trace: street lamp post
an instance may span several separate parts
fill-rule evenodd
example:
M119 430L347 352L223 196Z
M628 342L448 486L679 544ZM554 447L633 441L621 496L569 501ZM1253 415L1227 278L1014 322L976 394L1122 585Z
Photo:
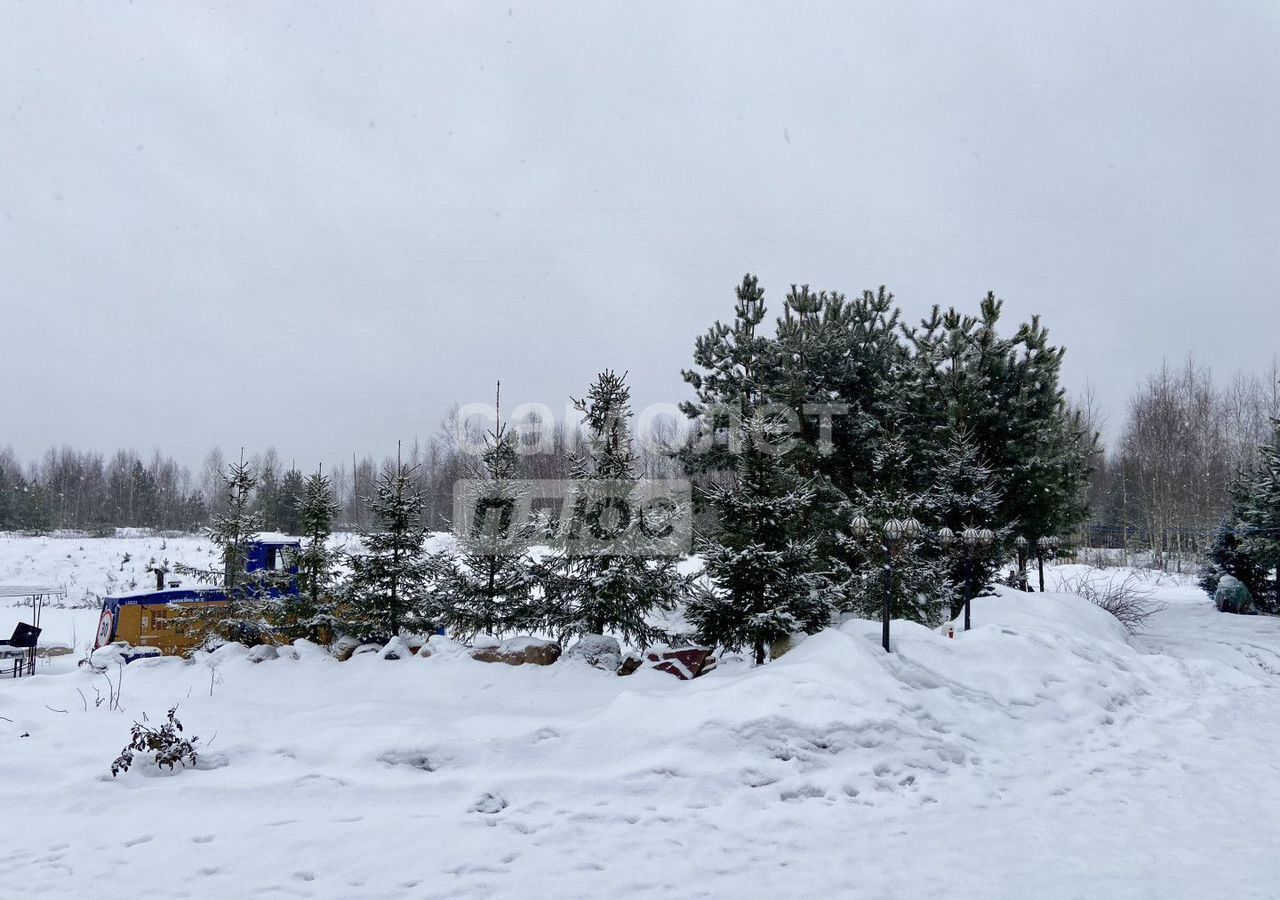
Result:
M1047 536L1040 536L1036 541L1036 546L1038 569L1039 592L1045 592L1044 564L1044 557L1049 550L1051 545L1051 539Z
M904 519L891 519L885 522L882 528L886 553L886 581L884 599L882 609L882 646L886 652L890 652L890 628L894 557L898 553L903 542L911 540L919 534L921 527L919 521L909 517ZM865 516L860 514L855 516L851 522L851 531L857 539L864 539L871 534L872 526Z
M1027 591L1029 587L1026 571L1028 541L1026 537L1019 535L1013 540L1017 551L1018 563L1018 585L1020 590Z
M971 630L971 602L974 592L972 584L972 567L973 555L978 547L986 548L994 541L994 533L989 529L976 529L971 527L965 529L961 534L961 540L965 550L965 583L964 606L964 631Z

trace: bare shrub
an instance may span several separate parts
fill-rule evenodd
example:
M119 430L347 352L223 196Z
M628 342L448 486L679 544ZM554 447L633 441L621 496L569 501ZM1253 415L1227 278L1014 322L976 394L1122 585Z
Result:
M1149 618L1165 609L1166 605L1152 598L1154 591L1143 574L1132 570L1125 572L1095 569L1082 571L1062 578L1060 591L1078 595L1111 614L1132 634L1141 630Z

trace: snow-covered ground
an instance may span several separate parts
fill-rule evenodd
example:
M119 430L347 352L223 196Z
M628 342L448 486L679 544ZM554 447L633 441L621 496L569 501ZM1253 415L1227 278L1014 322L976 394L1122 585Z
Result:
M73 655L42 663L36 677L0 685L0 882L36 896L113 898L230 897L479 897L1274 898L1280 895L1280 856L1275 847L1280 792L1280 619L1222 616L1186 581L1152 582L1166 606L1142 637L1129 640L1110 617L1074 596L1010 594L975 601L973 631L953 639L897 622L893 655L882 653L877 623L853 622L815 636L759 670L731 663L690 684L646 669L624 679L572 663L514 668L450 654L388 661L369 655L338 664L316 647L257 664L230 649L197 661L143 661L123 670L122 713L93 705L107 678L75 667ZM113 780L108 770L135 718L159 719L172 704L202 749L200 767L170 775L139 768ZM0 539L0 582L57 580L74 568L77 584L92 592L125 550L77 550L34 539ZM97 613L66 608L49 622L86 640ZM22 611L0 607L0 631Z

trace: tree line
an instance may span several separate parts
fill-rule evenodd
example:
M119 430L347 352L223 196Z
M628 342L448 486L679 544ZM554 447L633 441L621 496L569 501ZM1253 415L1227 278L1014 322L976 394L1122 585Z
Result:
M1262 448L1270 442L1274 421L1280 417L1280 369L1275 362L1267 373L1239 373L1226 382L1216 379L1210 370L1189 358L1178 367L1164 365L1135 390L1114 443L1098 456L1090 481L1089 496L1092 522L1131 536L1130 543L1155 554L1197 555L1205 549L1216 528L1231 513L1233 486L1244 475L1256 469ZM1088 392L1079 404L1096 419L1096 405Z
M1059 379L1063 355L1037 317L1003 334L1001 301L989 294L972 314L938 308L918 324L907 324L885 288L852 297L793 286L771 322L758 279L748 275L737 288L732 318L714 323L695 343L692 366L682 374L694 397L682 406L690 426L680 442L648 460L636 451L628 387L617 373L602 372L576 406L584 418L580 433L558 437L550 453L523 455L517 433L499 418L484 436L478 453L409 454L370 471L362 546L339 568L325 554L325 537L342 508L329 476L266 478L265 460L231 465L225 510L215 511L211 531L232 571L248 535L267 524L265 500L287 482L300 529L310 535L303 556L303 600L268 601L269 593L248 587L215 616L223 637L282 628L277 612L302 635L321 625L371 641L443 627L461 638L541 631L564 636L610 632L640 644L668 636L654 621L657 613L683 610L686 637L767 658L771 642L796 632L816 631L843 615L870 615L888 595L894 615L936 625L1007 558L1016 540L1068 535L1084 518L1096 436L1066 398ZM602 485L626 497L644 474L682 475L692 483L693 546L706 564L696 579L680 575L673 556L635 551L636 522L614 534L614 544L588 552L546 518L480 516L479 525L456 530L454 547L428 552L424 536L442 506L430 496L449 477L483 485L486 509L516 507L534 469L543 477L565 477L573 486L569 515L584 513L588 529L600 525ZM943 536L978 528L991 531L992 544L968 558ZM890 523L908 520L920 525L900 541L890 536ZM870 522L870 536L850 530L854 516Z
M155 450L146 460L133 450L121 450L110 456L63 446L49 450L41 459L24 464L9 447L0 447L0 531L75 530L109 535L116 528L149 528L165 531L195 531L229 508L224 484L229 458L219 447L209 452L196 472ZM415 441L404 449L415 487L424 500L424 520L430 530L448 530L454 485L467 469L455 413L449 413L426 442ZM261 514L263 529L297 535L301 522L298 505L308 474L270 447L245 457L256 475L250 505ZM369 526L375 517L364 500L373 494L378 476L393 460L365 454L325 466L337 503L336 528L353 531ZM531 414L515 424L521 430L543 432L548 451L518 456L520 478L564 478L568 473L566 454L576 435L564 422L540 422ZM641 452L641 467L650 474L675 468L666 456L647 449Z

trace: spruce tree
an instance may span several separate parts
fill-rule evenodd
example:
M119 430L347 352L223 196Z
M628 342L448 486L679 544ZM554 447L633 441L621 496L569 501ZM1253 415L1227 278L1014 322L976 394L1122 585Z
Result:
M664 636L650 621L651 613L670 610L687 595L687 582L678 572L673 557L652 556L651 540L645 533L641 516L635 512L640 500L635 455L630 436L630 393L623 376L605 370L590 387L586 398L572 401L584 418L586 450L571 454L569 470L574 489L566 504L572 528L562 528L552 544L553 556L544 564L547 626L561 636L611 633L643 647ZM582 536L604 540L605 552L580 552Z
M525 630L537 626L540 617L535 605L537 581L536 565L531 550L538 528L528 512L527 488L517 480L518 461L515 436L500 422L486 436L486 443L478 459L472 457L467 466L465 501L471 504L473 515L465 521L454 522L456 547L440 551L432 559L435 600L441 622L450 634L464 641L481 633L495 637L512 630Z
M965 549L960 538L966 528L988 528L999 536L1003 526L997 520L1001 496L990 468L981 458L977 447L968 433L957 427L951 427L944 451L937 459L933 484L923 503L924 521L930 529L928 546L943 562L947 583L952 589L951 615L956 615L963 601L966 573ZM991 581L999 566L999 557L988 552L973 552L969 563L973 589L978 590ZM937 529L950 528L956 541L947 549L936 542Z
M1275 579L1256 588L1248 584L1256 602L1266 611L1280 611L1280 508L1280 420L1274 423L1272 442L1260 448L1252 474L1246 481L1242 499L1241 519L1239 533L1243 540L1243 548L1254 565L1264 573L1275 572Z
M219 639L248 644L258 643L266 637L273 612L270 590L281 587L281 573L268 571L248 573L247 566L250 545L262 530L261 514L251 505L256 478L251 464L244 462L243 453L239 462L229 464L225 475L226 509L214 518L205 532L218 550L219 564L216 568L202 569L183 565L176 567L178 572L211 584L220 584L226 599L224 603L203 603L188 607L180 619L180 625L196 636L200 644Z
M288 535L299 535L311 533L305 528L301 515L308 481L297 469L291 467L284 475L280 483L275 522L269 523L272 528Z
M859 489L854 499L855 508L873 524L873 533L865 540L845 539L855 549L856 561L848 598L852 610L864 618L880 618L886 592L890 598L890 617L915 621L932 626L940 623L954 598L955 584L949 576L947 559L937 541L933 525L936 499L932 491L921 491L914 487L915 462L903 437L891 433L882 439L872 458L872 488ZM883 524L888 520L914 518L925 526L921 535L910 541L904 540L894 547L895 555L891 572L888 562L890 547L882 535Z
M337 553L328 546L338 508L333 492L331 479L321 469L306 478L297 503L297 518L305 541L295 560L298 568L298 595L282 597L279 626L289 637L315 640L333 633L338 624L334 611L335 568Z
M777 423L765 418L746 419L733 481L705 488L706 497L719 522L714 532L699 542L708 581L697 586L684 614L701 641L733 650L749 648L757 665L765 663L769 644L796 631L813 632L829 624L839 596L810 536L801 536L797 527L810 514L814 496L813 487L776 454L777 441L784 435Z
M344 623L346 629L362 640L384 642L406 631L422 633L437 626L431 608L428 560L425 549L425 532L422 522L423 501L416 487L416 472L397 458L395 464L386 466L376 480L373 497L366 499L374 520L372 527L362 532L362 550L349 555L350 576L344 590L347 612Z

